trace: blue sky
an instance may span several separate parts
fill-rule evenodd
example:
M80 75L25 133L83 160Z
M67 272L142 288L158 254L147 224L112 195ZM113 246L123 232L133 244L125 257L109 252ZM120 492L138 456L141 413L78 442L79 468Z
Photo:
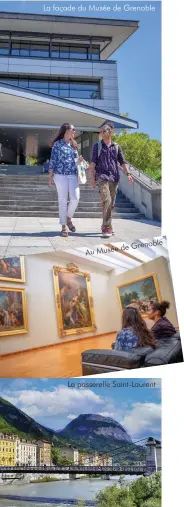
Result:
M0 379L0 396L6 399L40 423L48 427L56 429L62 429L74 418L83 413L91 413L111 417L122 424L131 437L133 441L143 437L152 436L156 438L160 438L161 430L161 383L160 379L92 379L82 378L80 379ZM141 385L148 382L155 383L155 387L147 387ZM106 385L100 387L98 384L105 381ZM96 385L91 387L91 383Z
M111 58L116 59L118 63L120 110L121 113L128 113L129 117L139 122L139 130L149 134L151 138L161 139L161 32L161 2L157 1L147 2L140 2L136 1L122 2L118 0L118 6L121 6L121 12L114 12L113 9L115 2L102 0L97 2L89 1L91 2L80 1L76 2L51 0L36 1L7 1L0 1L0 11L7 11L37 13L47 14L44 11L44 5L51 6L51 10L50 14L58 14L52 10L54 4L61 7L69 5L76 7L81 4L86 8L86 12L71 12L72 15L83 16L101 17L137 20L140 22L140 27L125 43L125 44L114 53ZM155 7L155 11L144 12L138 12L124 11L125 5L144 6L145 3L150 4ZM97 13L89 13L89 4L98 6L106 4L111 7L111 11L106 13L95 12ZM65 15L70 15L68 11Z

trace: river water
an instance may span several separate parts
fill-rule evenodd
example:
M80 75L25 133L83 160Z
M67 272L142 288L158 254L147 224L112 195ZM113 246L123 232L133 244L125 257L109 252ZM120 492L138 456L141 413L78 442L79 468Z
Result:
M50 483L23 484L0 486L0 494L17 495L29 497L39 497L59 499L60 498L88 500L95 500L96 494L101 490L108 486L112 486L114 483L118 483L119 477L112 477L111 480L107 480L95 478L90 479L66 480ZM5 500L0 498L0 507L34 507L52 507L65 507L67 506L60 502L52 503L41 503L16 500ZM132 477L126 476L126 481L131 481L137 479L137 477L131 476Z

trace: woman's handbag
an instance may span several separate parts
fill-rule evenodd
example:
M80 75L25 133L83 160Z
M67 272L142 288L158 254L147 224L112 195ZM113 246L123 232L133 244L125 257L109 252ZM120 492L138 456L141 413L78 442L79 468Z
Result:
M79 183L84 184L87 182L86 171L86 170L89 166L87 162L84 160L80 160L79 157L76 161L77 168L78 172L78 175Z

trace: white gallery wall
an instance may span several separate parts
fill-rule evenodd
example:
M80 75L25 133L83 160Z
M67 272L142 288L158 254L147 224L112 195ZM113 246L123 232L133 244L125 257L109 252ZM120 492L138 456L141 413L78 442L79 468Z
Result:
M27 299L28 321L28 333L19 335L8 336L0 338L0 353L4 354L31 349L36 347L40 347L69 341L106 333L116 330L115 322L110 313L110 296L108 287L109 273L102 268L92 267L89 262L89 267L85 259L85 265L77 263L79 270L90 274L91 278L91 287L94 305L95 323L97 327L96 332L78 334L71 336L59 337L55 302L53 273L52 269L54 265L66 268L67 261L60 258L56 258L50 254L45 255L33 255L25 257L25 262L26 284L3 283L2 286L25 287Z
M166 300L170 302L170 307L167 313L167 318L171 321L174 326L178 327L178 321L175 301L172 281L169 267L167 259L165 257L161 256L149 262L141 264L140 266L134 269L125 272L119 275L115 276L113 271L110 277L110 291L112 295L112 311L113 317L121 329L121 320L120 305L117 306L117 286L125 284L129 282L134 282L135 280L154 273L156 274L161 296L161 300ZM148 319L145 319L147 324L150 329L154 323Z
M135 280L152 273L156 273L161 294L161 298L171 301L171 306L166 315L176 327L178 324L173 289L167 260L163 257L159 257L136 268L117 275L115 270L107 272L102 265L98 265L92 266L91 260L80 261L80 263L74 259L80 271L89 273L91 278L91 288L94 306L95 322L97 328L95 332L78 334L61 338L58 331L57 318L55 300L53 274L53 266L57 266L66 268L68 262L66 258L62 258L62 252L55 255L51 254L25 256L25 266L26 280L25 284L4 283L3 286L14 287L25 287L27 300L28 322L28 333L18 335L0 337L0 354L4 354L57 344L86 338L87 337L119 331L121 328L121 311L117 295L117 286L122 285ZM147 323L149 328L154 324L147 319ZM94 339L94 349L97 345Z

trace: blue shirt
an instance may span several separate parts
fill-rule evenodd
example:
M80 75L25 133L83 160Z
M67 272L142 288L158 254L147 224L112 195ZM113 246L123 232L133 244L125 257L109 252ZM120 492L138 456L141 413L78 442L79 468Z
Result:
M137 347L138 343L138 339L131 328L125 328L118 332L118 333L116 338L114 350L127 350L127 351L133 348Z
M54 174L67 175L76 175L78 174L76 165L75 160L78 156L78 154L77 150L74 150L70 144L66 142L62 139L55 142L52 148L51 156L50 161L50 169L52 169Z

